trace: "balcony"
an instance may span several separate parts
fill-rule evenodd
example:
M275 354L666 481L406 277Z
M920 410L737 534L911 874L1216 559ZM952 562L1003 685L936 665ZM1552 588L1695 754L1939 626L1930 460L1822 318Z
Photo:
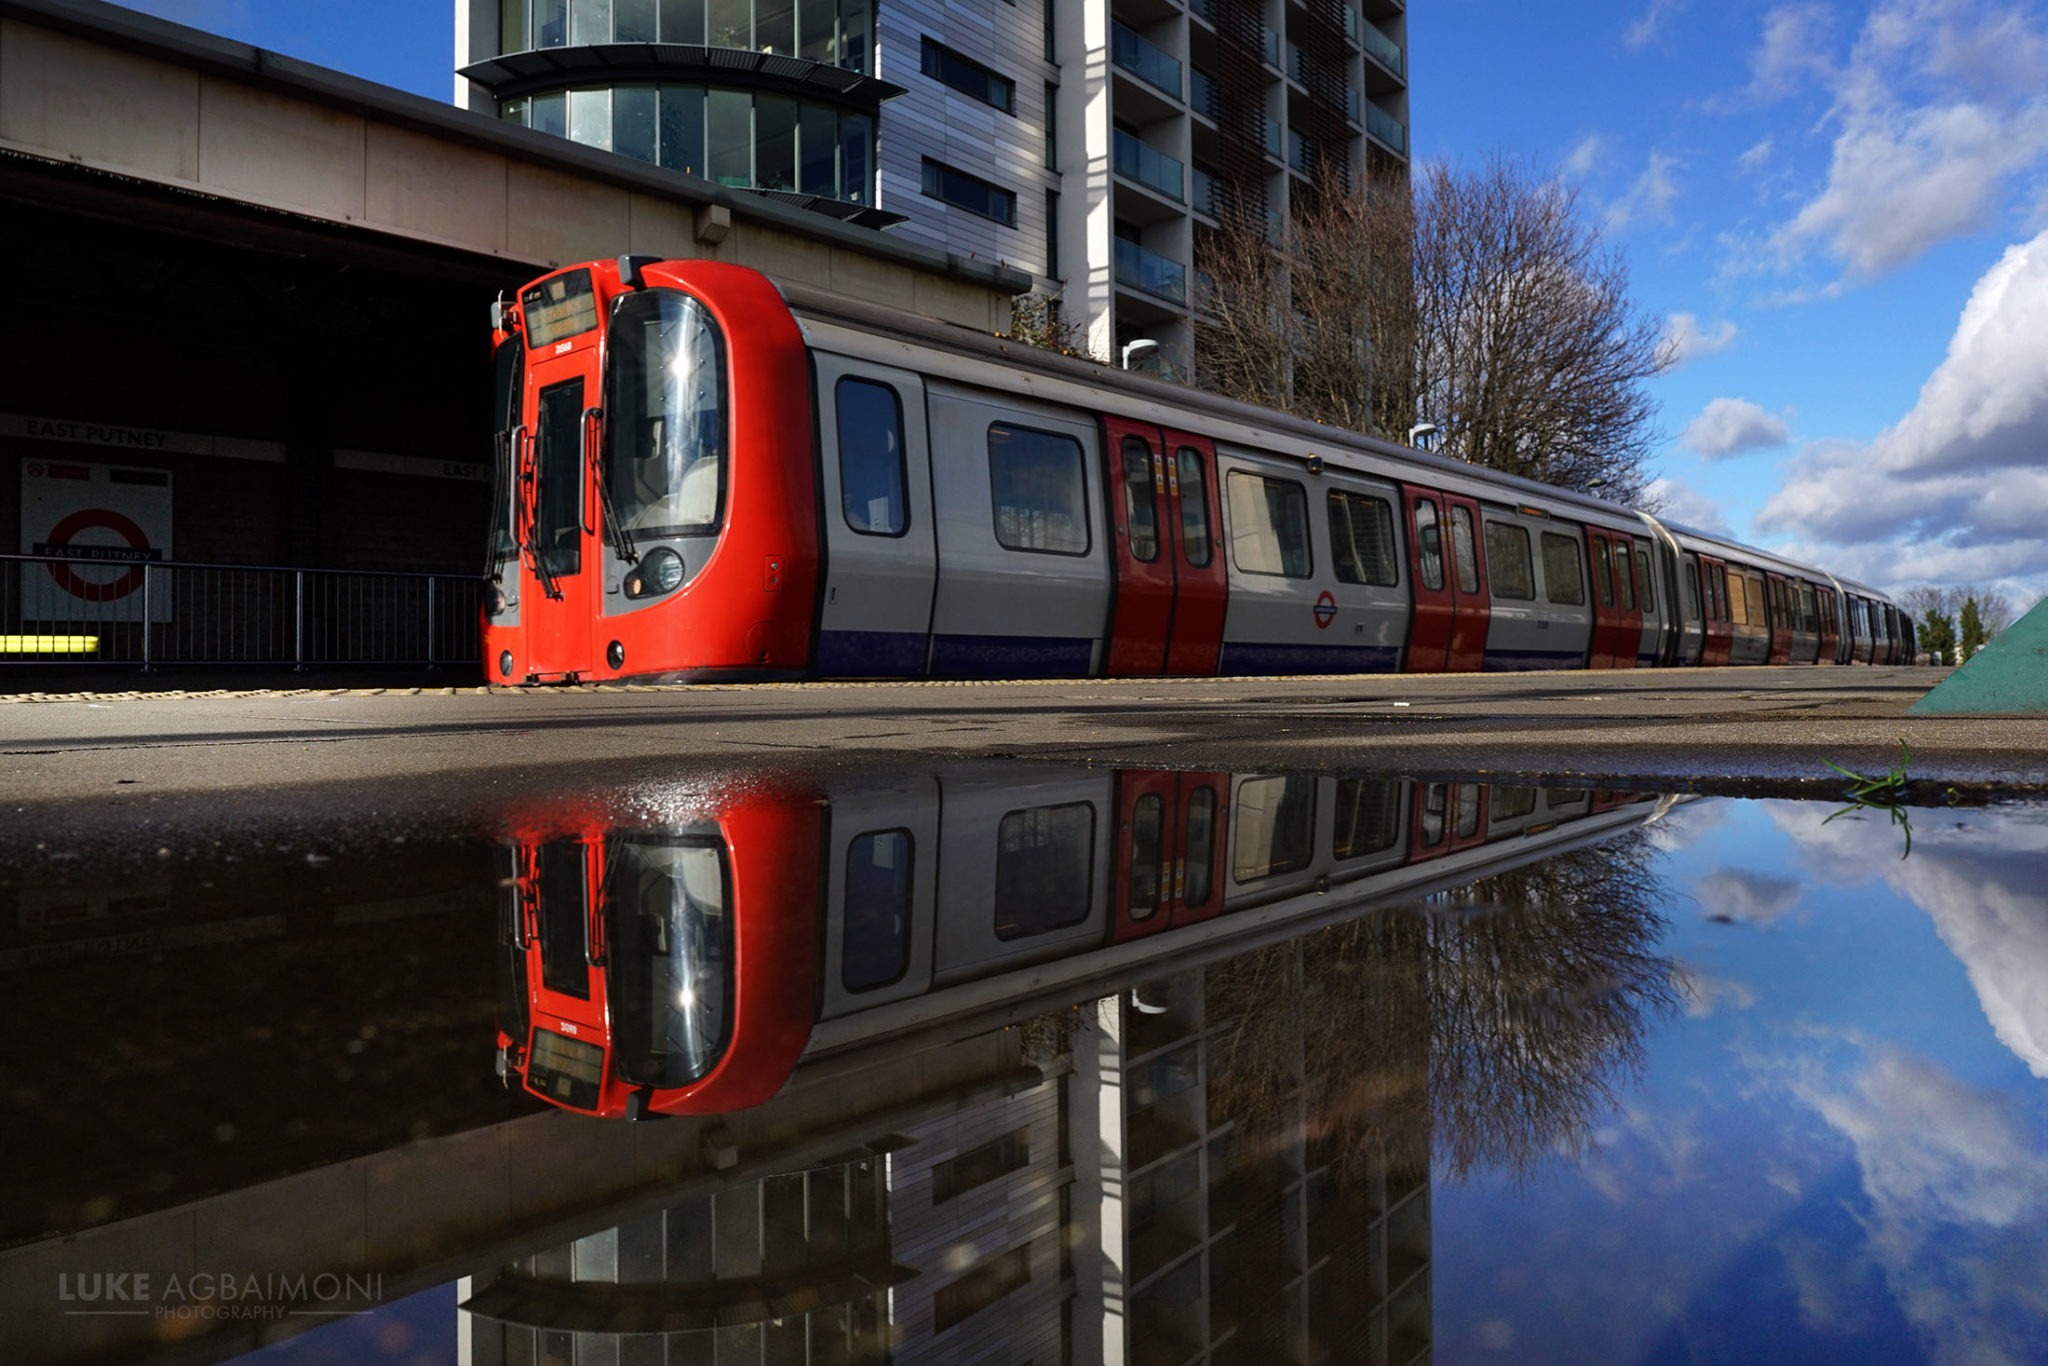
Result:
M1365 125L1371 135L1404 156L1407 154L1406 131L1401 121L1375 105L1368 104L1363 108L1366 116Z
M1363 46L1370 57L1396 76L1405 77L1405 55L1398 44L1375 25L1367 23L1362 26Z
M1138 138L1120 129L1115 129L1113 141L1113 168L1117 175L1142 185L1176 202L1183 202L1184 167L1179 161L1145 144Z
M1114 245L1114 277L1117 283L1177 304L1186 303L1186 268L1181 264L1147 249L1137 243L1118 238Z
M1121 23L1112 23L1111 61L1114 65L1177 100L1182 98L1182 65L1180 61Z
M1187 8L1190 13L1206 22L1213 28L1216 24L1216 16L1217 0L1188 0Z
M1216 184L1212 176L1197 166L1190 169L1190 207L1199 213L1212 218L1219 218Z
M1192 109L1212 122L1220 121L1221 101L1220 88L1209 74L1192 65L1188 68L1189 86L1189 102Z
M1282 129L1279 121L1267 115L1263 120L1263 146L1267 155L1277 160L1282 156Z

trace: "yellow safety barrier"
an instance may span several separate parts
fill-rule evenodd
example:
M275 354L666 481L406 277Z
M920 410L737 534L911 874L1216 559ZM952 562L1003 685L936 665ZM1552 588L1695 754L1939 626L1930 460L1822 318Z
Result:
M95 635L52 635L0 635L0 654L82 654L97 653L100 639Z

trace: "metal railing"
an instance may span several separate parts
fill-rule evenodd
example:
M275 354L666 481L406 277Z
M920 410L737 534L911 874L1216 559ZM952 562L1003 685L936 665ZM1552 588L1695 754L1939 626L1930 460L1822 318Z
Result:
M335 666L474 667L480 662L479 613L485 580L478 576L161 562L118 565L65 557L0 555L0 665L132 666L249 665L304 668Z

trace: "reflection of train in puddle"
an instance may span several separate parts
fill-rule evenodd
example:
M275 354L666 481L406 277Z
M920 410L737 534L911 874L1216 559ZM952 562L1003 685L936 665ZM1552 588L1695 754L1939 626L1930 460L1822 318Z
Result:
M823 785L751 785L687 800L688 815L669 824L633 825L600 816L524 831L513 840L500 929L506 949L498 1067L530 1092L566 1109L607 1116L722 1113L756 1105L781 1090L800 1062L949 1021L1014 1019L1141 981L1170 960L1238 951L1280 926L1291 932L1379 903L1413 897L1579 845L1648 819L1663 806L1640 795L1401 779L1004 767L913 778L855 779Z

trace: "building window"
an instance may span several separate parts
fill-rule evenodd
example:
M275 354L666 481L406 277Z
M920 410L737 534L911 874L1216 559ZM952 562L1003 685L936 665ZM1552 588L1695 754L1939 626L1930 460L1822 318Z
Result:
M1086 555L1091 545L1081 443L1071 437L998 423L991 425L988 435L990 480L995 534L998 543L1010 550L1067 555Z
M1044 86L1044 163L1047 170L1058 171L1058 157L1057 144L1058 138L1057 107L1058 85L1047 81Z
M954 90L1009 114L1015 115L1015 81L925 36L921 41L921 68L923 73Z
M1029 1165L1029 1148L1027 1131L1018 1130L932 1167L932 1200L934 1204L943 1203Z
M873 0L499 0L499 53L610 43L659 43L764 51L863 72L868 70Z
M934 1333L943 1332L1030 1282L1030 1248L1020 1247L992 1258L936 1292L933 1299Z
M1006 226L1016 227L1016 193L928 158L923 161L922 193L947 204L990 219Z

